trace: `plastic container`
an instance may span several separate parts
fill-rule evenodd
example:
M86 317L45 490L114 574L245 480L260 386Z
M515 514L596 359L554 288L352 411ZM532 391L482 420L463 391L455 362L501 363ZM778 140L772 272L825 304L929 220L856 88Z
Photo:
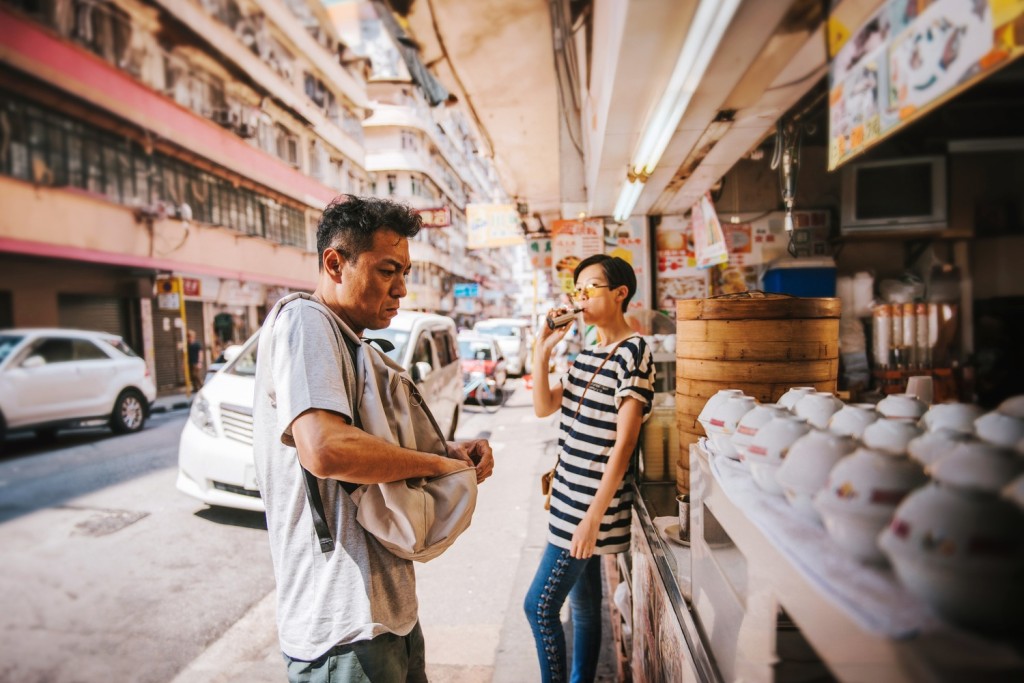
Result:
M805 297L834 297L836 293L836 265L832 258L803 258L776 261L770 265L763 277L762 288L766 292Z

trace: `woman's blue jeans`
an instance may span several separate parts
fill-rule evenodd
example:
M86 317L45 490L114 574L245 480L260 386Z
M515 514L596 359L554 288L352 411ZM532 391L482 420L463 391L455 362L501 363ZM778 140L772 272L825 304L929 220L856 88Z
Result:
M602 599L601 560L597 555L585 560L571 558L569 551L548 543L533 581L525 600L524 608L534 636L539 658L542 681L554 683L569 681L565 637L559 615L563 603L569 597L573 629L573 648L572 683L582 683L594 680L601 648Z

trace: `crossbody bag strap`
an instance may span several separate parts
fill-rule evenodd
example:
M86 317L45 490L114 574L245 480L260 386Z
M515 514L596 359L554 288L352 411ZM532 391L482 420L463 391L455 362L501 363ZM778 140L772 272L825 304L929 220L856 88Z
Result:
M319 486L319 479L300 464L300 468L303 474L303 481L312 518L314 529L317 535L321 551L326 554L335 550L335 543L328 524ZM358 372L358 358L356 349L351 341L342 332L343 342L352 360L354 371ZM357 397L350 397L353 425L359 426ZM346 482L336 481L337 485L350 493L345 486ZM323 305L317 298L312 299Z
M585 386L578 403L576 411L573 417L573 422L575 422L582 407L586 392L596 378L607 361L615 354L618 349L626 340L625 339L618 342L605 357L594 372L591 378ZM560 461L561 449L559 449L556 459L556 469Z

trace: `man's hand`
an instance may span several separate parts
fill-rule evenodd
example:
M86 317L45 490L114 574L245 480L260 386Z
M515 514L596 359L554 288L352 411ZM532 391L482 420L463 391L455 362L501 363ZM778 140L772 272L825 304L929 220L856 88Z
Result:
M487 440L483 439L479 439L461 442L446 442L449 457L462 461L476 469L478 483L481 483L493 473L494 460L492 450Z

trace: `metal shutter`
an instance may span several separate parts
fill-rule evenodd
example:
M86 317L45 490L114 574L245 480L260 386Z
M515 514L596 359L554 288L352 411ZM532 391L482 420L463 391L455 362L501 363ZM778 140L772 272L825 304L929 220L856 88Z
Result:
M89 295L61 294L58 297L58 325L63 328L102 331L119 335L127 339L131 338L128 327L127 300L120 298Z
M179 312L161 310L157 306L157 299L152 300L153 337L156 371L156 382L159 391L184 387L184 361L180 344L183 340L183 331L173 323L180 318ZM205 345L203 315L203 303L199 301L186 301L187 329L192 329L196 331L198 341Z

